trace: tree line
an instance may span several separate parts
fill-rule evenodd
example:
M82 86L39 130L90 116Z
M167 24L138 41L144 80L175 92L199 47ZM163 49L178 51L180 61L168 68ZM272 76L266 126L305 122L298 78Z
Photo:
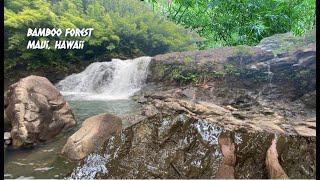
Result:
M292 32L296 35L301 35L315 27L316 15L316 0L145 0L156 12L178 24L196 31L202 37L206 39L198 45L203 49L211 47L243 45L255 45L263 38L278 33Z
M5 73L19 67L30 70L40 68L66 68L69 63L75 63L82 61L94 60L98 58L104 60L112 58L123 58L135 57L145 55L153 55L175 51L180 51L196 49L196 43L201 39L197 34L185 29L185 28L155 14L152 10L146 3L134 0L35 0L31 1L27 0L4 0L4 21ZM26 48L28 40L34 40L34 37L27 37L27 32L28 28L94 28L93 36L80 40L85 40L85 45L83 50L31 50ZM61 35L60 37L41 37L37 39L54 41L67 39ZM77 38L72 38L72 40L77 40Z

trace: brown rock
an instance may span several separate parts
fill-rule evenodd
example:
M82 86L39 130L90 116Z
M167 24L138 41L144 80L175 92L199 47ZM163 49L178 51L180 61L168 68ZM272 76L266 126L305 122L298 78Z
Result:
M145 115L147 117L151 117L155 116L158 112L158 111L154 106L150 105L149 105L145 107L142 112L142 115Z
M13 147L19 147L32 144L36 144L51 139L62 131L75 126L76 122L73 114L68 104L58 90L51 84L49 80L43 77L33 75L22 79L16 83L10 86L5 101L5 112L12 126L11 133Z
M72 160L80 160L84 158L91 153L97 150L103 143L106 140L113 134L121 131L122 125L121 119L117 117L110 114L101 114L89 118L84 121L81 128L71 136L68 138L67 142L64 146L61 153L67 157Z
M224 109L224 108L212 103L205 102L201 102L195 103L195 104L189 101L180 100L180 104L186 108L194 113L198 114L209 115L216 115L220 116L225 114L225 113L229 112L228 110Z
M171 114L162 118L157 117L145 119L125 129L108 140L106 142L97 154L101 157L108 157L106 161L101 158L92 158L84 160L71 174L71 179L148 179L156 178L161 179L208 179L217 178L217 172L221 167L221 161L225 158L221 152L221 148L218 142L220 137L227 136L233 139L235 147L235 152L236 160L234 168L234 175L236 179L266 179L268 174L265 163L266 154L271 142L274 137L274 133L262 132L257 131L250 133L242 130L230 131L224 128L206 120L196 120L184 114ZM308 179L315 178L316 174L316 137L288 136L279 134L278 139L277 148L280 162L284 170L291 179ZM101 170L101 163L107 171Z

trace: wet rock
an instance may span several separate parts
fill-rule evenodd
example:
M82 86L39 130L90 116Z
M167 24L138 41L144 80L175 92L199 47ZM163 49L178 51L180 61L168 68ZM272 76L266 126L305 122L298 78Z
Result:
M315 179L317 170L316 165L316 137L287 136L280 136L277 143L277 148L279 156L278 157L280 163L284 170L291 179Z
M271 143L273 136L272 134L264 133L236 133L236 136L239 136L241 139L241 143L236 144L236 160L237 162L235 168L235 177L241 179L263 179L268 177L267 171L265 163L266 153Z
M168 95L169 96L163 96L157 95L159 96L153 96L151 97L156 99L151 100L155 107L158 108L165 110L171 111L173 110L177 112L181 112L181 111L193 114L208 116L212 115L213 116L221 116L229 112L231 112L230 111L224 108L213 103L205 102L202 101L198 102L182 99L173 98Z
M219 152L219 148L202 139L202 135L198 131L196 124L189 126L194 121L183 115L179 115L171 122L171 118L167 117L163 119L165 121L154 119L149 122L144 121L126 129L124 132L108 140L101 152L106 153L106 159L105 166L109 173L97 173L96 178L200 178L213 177L222 158ZM210 128L213 138L218 135L214 130Z
M301 125L305 126L309 128L316 129L316 117L311 117L313 118L304 119L303 121L299 121L295 122L295 125Z
M237 111L239 112L233 112L232 115L237 118L243 120L247 119L247 116L245 112L241 112Z
M222 92L222 94L212 94L225 86L230 87L241 87L251 91L261 91L261 95L275 99L286 99L295 100L307 93L315 90L316 80L315 76L316 62L316 56L315 33L311 32L304 37L294 37L292 33L278 34L266 39L262 40L258 46L254 47L241 46L224 48L219 48L202 51L172 53L155 56L150 63L150 72L148 75L148 83L168 86L168 85L181 87L183 96L192 99L209 101L215 98L220 99L227 98L227 92ZM236 108L246 108L257 105L254 101L250 101L237 104L231 104ZM199 92L205 89L209 90L206 96ZM186 80L176 76L187 77L193 80ZM314 104L311 100L309 104ZM236 94L235 91L230 93ZM200 85L203 82L204 86Z
M223 158L218 143L218 139L221 133L227 133L232 136L236 145L236 157L235 178L268 178L265 163L266 152L275 133L279 135L278 149L280 163L284 168L290 178L314 178L316 173L315 156L315 121L306 119L309 112L297 99L309 99L304 94L314 91L315 77L313 73L315 66L315 45L305 46L283 49L293 44L283 44L275 37L264 46L240 48L239 47L190 52L172 53L154 57L150 64L150 72L148 76L148 82L165 88L148 89L148 93L140 94L144 97L142 114L145 119L125 129L120 133L109 138L96 155L101 157L97 163L101 168L92 172L88 165L94 164L89 157L73 172L74 178L87 173L96 178L214 178L218 168ZM173 77L173 73L200 75L195 82L191 81L187 83ZM222 77L203 77L202 72L217 72L225 75ZM280 40L298 42L288 33ZM199 86L205 79L208 86ZM294 103L300 104L293 108ZM312 95L310 100L315 99Z
M142 114L146 117L160 117L166 114L186 113L187 115L196 119L204 119L217 124L230 131L244 129L248 132L265 132L285 134L298 134L293 130L294 124L288 124L284 130L281 124L286 124L287 122L285 118L274 111L270 108L263 106L250 96L240 96L233 102L237 102L241 109L233 110L224 107L210 102L205 102L201 101L195 102L191 100L174 98L167 94L163 94L156 92L157 96L149 95L148 105L144 106ZM245 99L242 102L241 99ZM256 106L252 104L258 104Z
M258 106L260 105L258 101L253 97L249 95L242 95L234 99L232 103L230 104L234 107L240 109L244 109L249 108L253 106Z
M136 101L139 103L143 103L147 102L147 99L143 97L140 98Z
M273 133L284 134L289 134L283 129L282 129L280 125L281 125L281 119L274 118L276 119L272 121L268 121L268 118L264 118L266 119L257 120L255 123L256 127L257 127L264 131Z
M314 108L314 102L309 97L308 93L313 92L316 86L316 46L314 42L309 45L300 47L294 51L291 51L281 55L280 57L276 56L271 60L255 64L258 69L267 71L265 70L269 69L272 74L272 78L269 78L269 83L279 86L281 98L286 97L292 99L297 99L306 94L308 94L302 98L302 101L305 97L307 106L310 105L311 108Z
M209 121L197 119L190 117L184 113L178 114L165 115L161 118L157 117L146 119L134 125L127 128L120 133L113 136L107 140L99 152L93 156L98 157L98 160L93 162L91 157L82 161L80 166L75 169L71 175L72 178L110 178L112 179L121 178L196 178L205 179L214 178L219 168L223 158L218 141L221 134L226 134L232 138L235 144L235 153L236 157L235 172L235 178L254 178L263 179L268 177L265 165L266 152L269 147L274 136L273 133L261 132L249 133L241 130L229 131L218 125ZM311 139L305 137L287 136L280 135L278 144L279 146L279 158L281 164L290 178L314 178L316 173L315 159L316 153L310 148L315 150L315 138ZM308 170L305 172L293 172L288 168ZM306 160L298 161L294 164L290 163L296 158L301 159L306 158ZM99 168L89 168L95 164L99 165ZM301 142L300 147L296 142Z
M314 126L314 128L310 128L310 125L309 127L304 125L297 125L299 126L295 126L294 128L297 133L302 136L311 136L315 137L316 135L316 130Z
M160 55L153 57L150 63L149 68L150 70L148 75L147 82L159 82L157 83L180 85L186 82L179 81L179 78L172 77L177 73L177 69L179 69L183 75L187 75L189 71L192 74L197 73L201 74L205 71L210 72L223 72L225 63L233 63L237 64L240 58L245 64L257 61L265 61L273 57L273 53L265 51L255 47L247 47L240 46L238 47L228 47L211 49L202 51L180 52L171 53ZM209 81L215 78L207 76ZM187 84L193 81L188 81Z
M99 149L103 142L109 138L113 134L121 131L122 125L121 119L117 117L110 114L101 114L89 118L84 121L81 128L71 136L68 139L61 152L63 155L72 160L81 160L89 154Z
M316 91L312 91L312 92L306 94L302 97L300 98L303 103L309 108L316 108Z
M149 105L145 107L142 111L142 115L143 115L149 118L150 117L151 117L155 116L158 112L158 110L153 106L151 105Z
M38 76L29 76L22 79L16 83L10 86L5 100L6 102L5 112L12 126L11 134L13 147L19 147L39 143L51 139L61 132L75 126L76 122L73 114L68 104L58 90L52 85L48 79Z
M212 103L204 102L199 102L195 105L195 109L193 110L192 111L197 114L210 115L217 115L221 116L229 112L231 112L230 111L222 107ZM184 102L184 107L185 105L188 109L192 109L193 104L192 106L190 103L186 103L186 101L181 101Z
M289 57L278 58L276 61L273 61L269 63L270 65L270 70L271 68L273 72L280 72L293 66L297 61L295 58L289 56Z

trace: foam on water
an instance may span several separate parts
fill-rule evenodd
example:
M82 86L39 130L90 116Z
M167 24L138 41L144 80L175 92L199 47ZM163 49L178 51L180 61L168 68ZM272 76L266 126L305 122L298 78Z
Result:
M56 84L56 87L60 90L63 95L72 100L104 100L127 99L131 96L136 92L139 91L144 84L147 77L148 66L151 59L151 57L139 57L139 58L127 60L114 59L110 62L96 62L89 65L85 70L80 73L68 76L64 79Z

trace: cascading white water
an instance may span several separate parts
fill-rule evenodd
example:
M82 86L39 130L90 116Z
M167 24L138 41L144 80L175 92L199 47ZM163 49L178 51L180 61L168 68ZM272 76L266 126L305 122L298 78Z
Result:
M71 99L96 100L106 100L123 99L127 99L131 96L136 92L139 91L144 84L147 77L148 66L151 59L151 57L139 57L139 58L127 60L114 59L110 62L96 62L91 64L82 72L77 74L73 74L67 77L56 84L56 87L60 90L62 94L67 96Z

